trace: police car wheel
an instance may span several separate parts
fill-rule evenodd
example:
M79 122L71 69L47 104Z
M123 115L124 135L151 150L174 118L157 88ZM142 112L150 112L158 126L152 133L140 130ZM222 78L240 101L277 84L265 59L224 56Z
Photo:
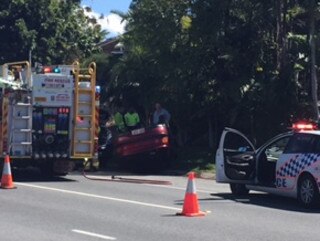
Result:
M230 188L233 195L241 196L246 195L249 193L249 188L248 190L244 184L232 183L230 183Z
M299 182L298 191L298 199L299 201L304 207L309 208L314 206L319 200L319 193L318 189L314 180L311 176L307 175L304 175Z

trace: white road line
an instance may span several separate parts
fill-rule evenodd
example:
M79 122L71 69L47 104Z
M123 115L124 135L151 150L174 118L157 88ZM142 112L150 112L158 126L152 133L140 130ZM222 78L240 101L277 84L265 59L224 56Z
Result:
M73 232L89 236L98 238L108 240L116 240L116 238L114 237L107 236L103 235L90 232L80 230L74 229L71 231Z
M143 184L149 186L153 186L165 188L169 189L182 190L186 190L186 186L184 189L183 187L171 186L158 185L152 184ZM197 193L200 192L198 193L203 193L210 194L214 192L212 191L200 189L197 188Z
M157 208L171 210L177 211L181 211L181 208L177 208L168 206L161 205L149 203L123 199L105 196L87 193L69 190L63 189L54 188L43 186L17 182L14 183L17 185L33 188L46 190L69 194L94 198L120 202L133 204L143 206Z

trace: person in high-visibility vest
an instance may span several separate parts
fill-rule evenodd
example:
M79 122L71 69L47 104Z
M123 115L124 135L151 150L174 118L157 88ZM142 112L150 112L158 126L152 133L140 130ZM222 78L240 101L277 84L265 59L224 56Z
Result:
M124 117L125 117L125 123L129 130L132 130L138 128L140 123L140 119L138 113L133 109L135 108L130 108L128 112L126 113Z
M123 133L126 132L126 124L124 114L124 108L122 107L121 106L115 114L114 117L114 121L116 126L119 133Z

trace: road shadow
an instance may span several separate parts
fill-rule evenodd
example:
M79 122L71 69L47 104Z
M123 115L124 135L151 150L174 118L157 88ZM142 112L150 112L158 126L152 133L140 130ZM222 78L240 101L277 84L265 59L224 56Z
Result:
M189 171L187 170L179 170L175 169L170 166L166 167L162 167L156 162L152 162L148 163L147 160L149 158L143 158L145 159L136 161L134 159L126 164L121 163L121 161L117 162L115 159L98 167L99 166L93 166L93 164L89 162L85 163L85 166L81 166L77 167L77 171L82 171L84 167L87 173L91 173L100 172L111 173L115 172L116 173L121 173L121 175L134 175L138 176L139 175L143 176L150 175L173 176L186 176ZM140 164L140 161L145 162Z
M39 169L35 168L20 168L18 169L14 169L12 170L12 174L14 182L76 182L76 180L71 179L70 176L65 177L57 176L46 176L41 173Z
M174 214L165 214L160 216L163 217L172 217L170 218L179 217L183 216L176 213L172 213Z
M232 200L232 201L244 204L260 206L269 208L290 211L308 213L320 213L320 204L313 208L307 209L301 206L295 199L286 197L278 196L266 193L251 193L245 196L241 196L237 197L230 193L215 193L211 194L212 198L200 199L198 201L205 202L227 200Z

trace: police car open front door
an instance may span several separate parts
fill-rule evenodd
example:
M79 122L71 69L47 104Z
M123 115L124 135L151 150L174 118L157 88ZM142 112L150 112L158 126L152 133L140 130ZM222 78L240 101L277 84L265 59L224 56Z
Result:
M225 128L223 132L220 140L219 147L216 154L216 178L217 182L231 182L235 181L238 183L249 183L253 182L255 171L255 149L253 145L243 134L238 131L234 129L229 128Z

